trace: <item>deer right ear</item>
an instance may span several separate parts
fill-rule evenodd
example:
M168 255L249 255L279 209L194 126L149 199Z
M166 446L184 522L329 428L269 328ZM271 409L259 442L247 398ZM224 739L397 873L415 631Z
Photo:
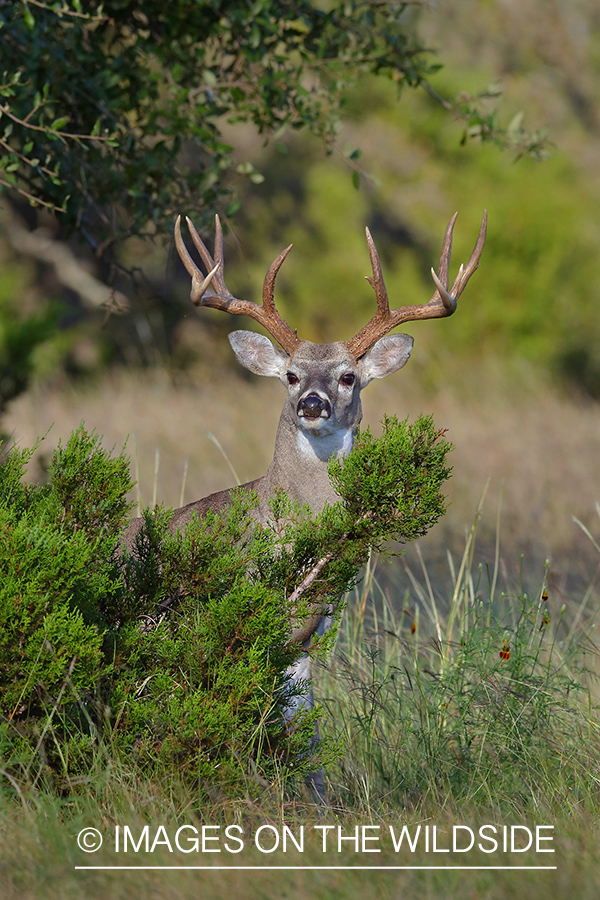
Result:
M382 337L358 362L361 381L363 387L375 378L382 378L398 370L406 364L413 346L413 338L405 334L395 334Z
M272 343L267 337L251 331L239 330L229 333L228 338L237 359L239 363L252 372L259 375L282 378L287 369L288 357L287 353Z

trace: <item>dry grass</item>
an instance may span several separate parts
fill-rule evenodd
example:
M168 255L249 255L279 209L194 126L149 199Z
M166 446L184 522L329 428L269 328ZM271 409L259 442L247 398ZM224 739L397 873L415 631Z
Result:
M469 527L486 483L490 482L480 534L492 540L499 500L501 496L503 552L517 565L520 551L533 552L539 557L553 556L562 566L567 555L572 565L590 543L572 521L572 515L595 527L595 503L600 497L597 455L600 444L600 407L592 402L563 394L529 368L489 364L483 372L450 359L444 363L444 376L436 387L424 387L430 361L418 356L400 374L369 386L363 396L365 423L375 427L384 413L413 417L419 412L433 412L438 426L448 428L448 437L456 446L453 454L454 474L448 487L451 504L444 526L446 543ZM82 420L103 435L106 447L127 442L142 502L179 506L187 460L183 503L234 484L230 464L243 481L262 475L270 462L284 391L275 380L241 378L232 374L217 381L198 380L176 385L163 370L118 370L98 381L33 389L13 403L2 425L26 446L51 429L40 450L43 457ZM217 437L228 459L217 447L210 435ZM428 543L441 543L434 532Z
M296 898L355 898L379 900L417 896L426 900L455 896L496 900L526 896L534 900L552 897L558 900L591 900L599 895L598 850L592 822L575 826L558 822L556 841L557 851L550 860L523 854L519 865L556 865L557 871L435 871L361 871L357 866L465 865L465 856L432 860L390 850L389 824L398 831L407 821L414 829L416 817L404 812L381 824L382 834L389 836L378 856L349 853L323 853L315 837L303 854L277 852L268 856L256 853L243 860L229 857L216 859L194 854L187 858L157 851L150 857L116 858L114 852L92 856L95 865L230 865L229 871L188 871L182 870L89 872L76 871L74 866L90 864L90 858L77 851L75 837L77 825L70 829L37 823L32 827L10 830L11 843L4 847L0 838L0 887L4 900L55 900L94 898L173 900L202 897L211 900L228 896L243 898ZM246 871L232 868L241 864L301 867L295 871ZM445 812L434 820L440 829L451 828L455 820ZM489 860L472 853L467 864L489 865ZM355 821L341 821L343 833L353 835ZM308 868L341 865L352 867L344 871Z

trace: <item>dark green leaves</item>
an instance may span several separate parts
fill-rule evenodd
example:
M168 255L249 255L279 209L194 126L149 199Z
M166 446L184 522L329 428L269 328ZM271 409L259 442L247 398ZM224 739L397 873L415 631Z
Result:
M183 0L176 4L111 1L86 5L84 14L76 4L5 4L0 11L2 54L0 77L0 186L12 187L31 202L62 213L64 223L84 234L93 245L132 234L166 232L177 212L214 210L228 193L227 178L234 164L231 151L222 141L220 120L251 122L262 132L275 133L284 127L308 128L329 143L337 131L343 90L362 72L379 72L416 85L428 69L402 4L337 0L324 9L309 0L211 3Z

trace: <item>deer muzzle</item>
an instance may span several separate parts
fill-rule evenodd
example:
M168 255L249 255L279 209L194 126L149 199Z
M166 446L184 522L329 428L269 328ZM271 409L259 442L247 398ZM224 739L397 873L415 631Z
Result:
M299 417L312 418L329 418L331 415L331 407L329 401L321 397L317 393L312 393L298 401L297 413Z

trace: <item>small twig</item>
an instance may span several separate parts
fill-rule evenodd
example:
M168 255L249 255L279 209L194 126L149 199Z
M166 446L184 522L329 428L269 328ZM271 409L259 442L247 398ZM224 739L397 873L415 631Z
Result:
M68 15L74 17L82 18L89 21L104 21L108 18L105 16L93 16L64 8L65 7L58 9L50 7L45 3L41 2L41 0L26 0L29 4L53 13L57 15Z
M330 551L316 563L305 578L295 589L289 598L290 603L295 604L298 600L311 586L318 577L322 570L331 560L335 554L334 551ZM349 536L349 532L345 532L341 540L345 540Z
M55 204L45 201L17 186L1 178L0 179L0 183L9 189L14 190L28 199L35 205L41 205L52 210L54 212L66 212L65 208L56 206Z
M29 123L29 119L41 108L48 102L44 101L37 104L32 108L23 121L27 126Z
M317 561L302 581L294 590L288 599L291 605L296 606L298 601L315 582L325 567L333 558L336 554L336 550L331 550ZM293 641L303 643L314 633L324 613L320 612L314 614L299 628L294 630ZM355 522L356 526L372 517L372 513L368 510ZM340 545L351 536L351 530L343 532L339 540ZM292 618L296 611L292 610Z
M456 104L445 98L434 89L432 87L427 81L423 81L421 85L426 93L446 110L455 114L460 118L465 118L464 114L457 109Z
M8 152L13 154L31 168L38 169L51 177L57 174L44 166L36 166L32 160L20 153L3 139L0 139L0 145Z
M35 131L42 132L48 135L53 135L63 138L67 138L80 140L101 141L99 142L115 140L115 135L105 137L86 134L76 134L54 130L48 127L33 125L28 122L27 119L23 120L11 113L8 107L0 105L0 112L18 124Z
M335 141L331 146L333 150L343 161L350 168L361 178L368 184L375 187L377 183L376 179L356 161L342 151Z
M301 583L291 594L289 599L291 604L295 605L297 601L310 587L318 577L323 568L330 562L334 555L332 550L318 561ZM323 611L316 612L306 618L302 625L292 630L292 642L303 644L312 636L317 629L325 613ZM297 611L297 607L292 612L292 619Z

